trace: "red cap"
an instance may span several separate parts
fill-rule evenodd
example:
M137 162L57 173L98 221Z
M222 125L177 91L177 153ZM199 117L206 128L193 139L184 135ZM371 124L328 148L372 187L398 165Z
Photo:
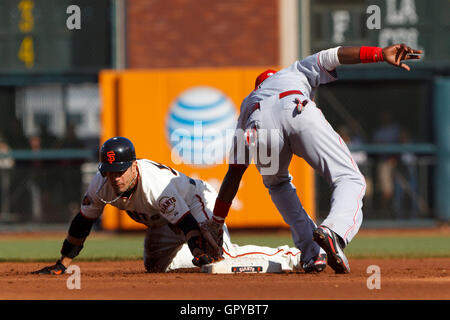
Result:
M277 71L269 69L262 73L256 78L255 85L255 89L265 80L269 77L276 73Z

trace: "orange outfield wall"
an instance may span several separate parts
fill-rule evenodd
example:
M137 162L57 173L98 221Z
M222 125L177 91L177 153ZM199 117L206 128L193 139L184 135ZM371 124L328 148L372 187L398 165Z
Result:
M237 117L241 101L253 90L255 78L267 68L215 68L213 69L198 69L102 71L99 76L101 99L101 120L102 124L101 143L114 136L124 136L130 139L135 145L138 158L145 158L162 163L195 178L199 178L208 181L217 191L228 167L225 159L212 165L194 165L182 160L169 141L169 116L178 119L179 114L171 109L175 103L197 115L202 114L185 102L199 101L201 110L201 100L206 98L198 98L197 89L206 91L212 96L219 93L222 105L219 109L231 112ZM268 192L262 183L262 179L253 163L245 174L227 219L228 227L244 228L287 227L271 200ZM295 156L289 168L302 203L307 212L314 220L315 214L314 173L307 163ZM108 205L104 209L102 220L103 227L108 230L144 229L144 226L135 222L124 212ZM218 126L226 120L217 119L221 122L217 125L212 122L211 126Z

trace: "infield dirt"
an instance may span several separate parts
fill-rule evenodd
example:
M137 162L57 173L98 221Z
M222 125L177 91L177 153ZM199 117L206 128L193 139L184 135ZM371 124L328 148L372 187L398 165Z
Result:
M68 289L66 283L70 275L66 274L58 276L34 275L29 273L48 264L37 262L8 262L0 263L0 299L19 300L92 300L230 300L270 300L349 299L353 300L368 299L424 300L431 299L446 300L450 299L450 258L429 258L425 259L350 259L352 273L345 275L336 275L329 266L322 274L308 274L291 272L279 274L241 274L221 275L200 273L197 269L190 269L172 273L158 274L145 273L142 261L89 262L75 262L81 269L81 289ZM367 273L367 268L372 265L380 266L380 289L368 289L367 282L372 273Z

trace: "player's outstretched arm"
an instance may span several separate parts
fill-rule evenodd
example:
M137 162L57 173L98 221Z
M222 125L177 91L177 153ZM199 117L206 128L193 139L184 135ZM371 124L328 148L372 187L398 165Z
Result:
M239 188L240 182L248 166L242 165L230 165L220 188L216 201L214 209L214 214L213 218L219 222L223 223L224 220L228 214L229 209L231 206L233 200L236 195Z
M410 67L402 61L406 60L421 59L422 50L413 49L404 44L396 44L385 48L375 47L340 47L338 51L338 57L340 64L372 63L385 61L386 62L397 67L400 67L408 71L410 70Z
M84 217L81 212L76 215L72 221L66 238L63 243L61 251L61 258L53 265L45 267L31 273L36 274L46 274L59 275L64 273L66 269L71 263L74 258L79 254L83 247L85 240L89 234L95 220Z
M223 230L225 219L227 216L233 200L237 193L243 175L247 168L245 165L230 165L226 175L222 183L213 211L213 218L201 223L200 226L203 233L213 238L212 241L207 240L216 244L221 250L223 243ZM223 256L221 252L219 256Z
M66 238L63 243L61 251L61 258L54 264L32 272L34 274L44 274L57 275L64 274L66 270L69 266L75 256L79 254L79 253L83 247L83 244L86 238L77 238L73 237L68 234Z

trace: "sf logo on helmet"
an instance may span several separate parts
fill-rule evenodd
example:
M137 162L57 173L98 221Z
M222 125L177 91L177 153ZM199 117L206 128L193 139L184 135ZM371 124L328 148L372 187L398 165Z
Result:
M115 152L113 151L108 151L106 155L107 155L107 160L111 165L115 160Z

